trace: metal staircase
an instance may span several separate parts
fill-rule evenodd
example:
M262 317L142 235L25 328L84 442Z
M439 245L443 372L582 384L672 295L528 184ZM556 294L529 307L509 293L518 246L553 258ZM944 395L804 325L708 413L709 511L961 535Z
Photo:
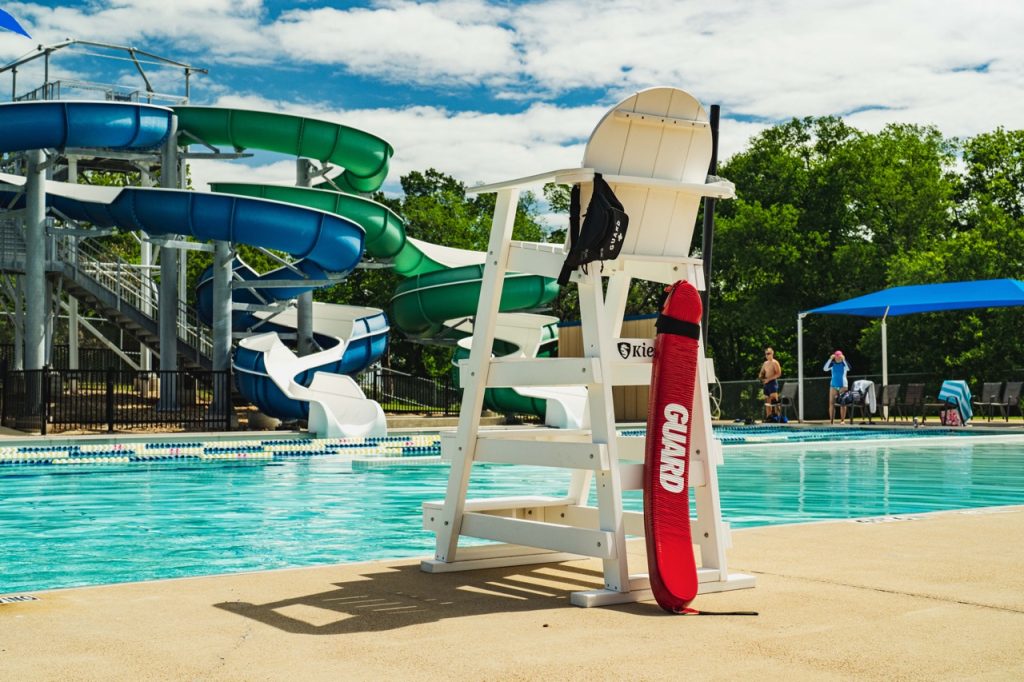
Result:
M25 245L19 220L10 212L0 213L0 271L23 271L26 258Z
M155 311L159 311L158 289L153 282L143 277L139 266L131 264L93 242L64 237L56 240L59 267L58 272L62 278L64 289L78 300L94 308L150 349L159 352L159 326ZM212 343L209 329L199 321L195 311L180 302L177 318L177 353L185 369L212 369Z

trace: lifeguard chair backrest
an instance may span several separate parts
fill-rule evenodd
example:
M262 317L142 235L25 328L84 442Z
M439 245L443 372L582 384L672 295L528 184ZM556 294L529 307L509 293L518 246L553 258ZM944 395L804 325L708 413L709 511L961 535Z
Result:
M702 184L706 181L712 152L712 136L707 113L693 96L679 88L655 87L637 93L614 106L597 125L587 145L582 165L608 175L621 175ZM629 216L629 226L622 253L662 256L688 256L701 197L696 194L669 189L648 188L609 182ZM587 207L593 183L584 183L581 188L581 206Z

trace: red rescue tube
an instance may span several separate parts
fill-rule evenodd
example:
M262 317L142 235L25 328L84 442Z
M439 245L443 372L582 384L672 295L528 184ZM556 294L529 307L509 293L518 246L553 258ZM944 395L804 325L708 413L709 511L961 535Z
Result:
M694 395L697 377L698 343L702 310L700 297L694 286L683 280L671 286L657 323L647 429L643 488L647 553L651 588L658 603L664 610L682 614L698 593L698 580L691 536L689 498L690 441Z

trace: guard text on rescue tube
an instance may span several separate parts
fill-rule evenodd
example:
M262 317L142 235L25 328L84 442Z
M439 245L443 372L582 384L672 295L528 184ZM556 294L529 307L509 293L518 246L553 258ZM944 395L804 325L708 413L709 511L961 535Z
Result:
M662 437L660 457L660 483L663 489L671 493L680 493L685 489L686 485L687 446L689 422L689 413L687 409L679 404L670 403L665 406L664 413L665 421L662 427Z

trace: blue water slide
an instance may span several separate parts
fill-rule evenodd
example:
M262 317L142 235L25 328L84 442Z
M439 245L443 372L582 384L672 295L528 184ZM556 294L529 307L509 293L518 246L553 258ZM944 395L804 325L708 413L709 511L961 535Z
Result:
M160 106L105 102L42 101L0 104L0 153L52 148L62 149L67 147L104 148L122 150L147 150L159 147L167 139L172 110Z
M305 275L318 279L345 275L352 271L362 256L364 236L362 228L350 220L328 213L279 202L220 194L211 194L179 190L147 188L123 188L112 203L91 203L80 199L50 195L49 204L71 218L88 221L97 226L144 231L151 235L189 235L201 241L218 240L280 250L301 259L293 265ZM286 270L288 279L301 279L301 274Z
M71 218L104 227L144 231L152 235L186 234L203 241L223 240L280 250L301 259L295 266L302 274L319 279L347 274L356 266L363 252L364 232L359 225L338 215L281 202L237 196L155 188L123 188L112 202L48 194L47 203ZM127 150L144 150L159 147L167 138L172 110L161 107L122 103L45 101L0 105L0 153L48 148L82 147ZM303 275L287 270L279 276L299 280Z

